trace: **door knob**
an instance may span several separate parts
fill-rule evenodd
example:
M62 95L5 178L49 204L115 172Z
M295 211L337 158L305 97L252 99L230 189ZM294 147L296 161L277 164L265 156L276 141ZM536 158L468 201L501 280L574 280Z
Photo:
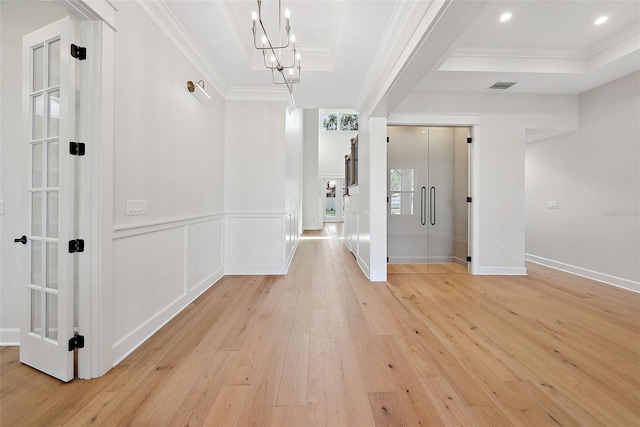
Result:
M14 239L14 242L19 243L21 243L25 245L27 244L27 238L24 234L21 238Z

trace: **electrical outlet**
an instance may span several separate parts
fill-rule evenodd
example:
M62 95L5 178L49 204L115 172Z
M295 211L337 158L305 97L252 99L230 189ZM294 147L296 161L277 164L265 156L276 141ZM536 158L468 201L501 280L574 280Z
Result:
M548 201L547 204L547 208L550 209L558 209L558 201Z

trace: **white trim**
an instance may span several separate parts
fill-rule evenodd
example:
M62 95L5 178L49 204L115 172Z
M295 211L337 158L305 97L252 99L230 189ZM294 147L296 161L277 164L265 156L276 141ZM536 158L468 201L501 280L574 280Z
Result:
M217 219L223 219L224 214L220 213L211 214L190 216L173 219L137 224L119 226L113 227L113 239L115 240L126 237L136 235L160 231L184 226Z
M388 126L402 126L406 125L429 126L471 126L480 124L480 116L474 115L439 115L429 114L423 115L401 114L391 114L388 119Z
M470 168L469 172L470 182L469 194L472 198L469 219L469 254L473 260L468 265L469 273L473 275L492 274L483 271L498 271L493 267L481 267L478 262L480 251L480 236L479 225L481 196L480 195L480 146L481 142L480 131L480 117L476 115L427 115L391 114L387 121L387 126L417 125L422 126L443 126L470 127L472 140L470 156ZM519 273L510 273L511 267L501 267L498 269L505 269L506 273L495 273L508 275L515 274L526 274L526 267L513 267ZM524 269L524 273L521 272L520 268ZM385 157L387 153L385 148Z
M357 258L357 263L362 271L365 275L369 281L371 281L370 274L370 268L368 264L358 255L356 258Z
M476 271L471 274L482 275L514 275L525 276L527 275L527 271L525 267L502 267L498 266L492 267L477 266Z
M232 101L268 101L287 102L290 98L287 90L275 87L274 88L254 87L255 88L247 87L229 87L225 95L225 100Z
M0 328L0 346L20 346L20 328Z
M525 253L525 260L537 264L593 280L609 285L640 293L640 282L626 279L577 266Z
M380 47L376 50L376 54L363 81L355 106L364 107L365 103L370 95L378 86L378 82L383 79L383 73L390 65L393 61L390 54L398 52L394 48L399 42L400 38L406 30L409 22L417 6L418 2L412 1L396 2L381 40Z
M405 257L389 257L389 264L426 264L424 265L432 264L455 263L460 263L460 259L453 256L409 256ZM466 267L466 260L464 263Z
M117 9L111 1L105 0L66 0L67 9L69 9L73 15L80 19L97 21L101 21L110 27L115 31L117 31L115 21Z

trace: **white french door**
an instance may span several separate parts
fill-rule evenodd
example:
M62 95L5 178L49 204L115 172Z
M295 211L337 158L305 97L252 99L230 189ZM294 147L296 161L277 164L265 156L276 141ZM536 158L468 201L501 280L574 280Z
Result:
M76 25L72 17L67 17L23 37L23 114L26 132L24 142L29 158L27 185L24 192L25 236L16 240L25 244L25 270L23 276L23 314L21 322L20 361L65 382L74 378L73 352L69 351L69 341L74 335L74 315L75 255L70 253L69 242L75 238L75 158L69 154L69 143L74 140L76 103L75 96L75 59L70 56L70 47L75 38Z
M322 177L322 183L323 205L323 222L344 222L344 189L345 181L343 178L329 177Z

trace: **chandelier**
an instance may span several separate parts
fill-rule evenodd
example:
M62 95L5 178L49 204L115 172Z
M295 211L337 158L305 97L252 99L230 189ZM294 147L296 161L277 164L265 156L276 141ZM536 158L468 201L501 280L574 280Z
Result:
M300 82L301 71L301 67L300 63L301 57L296 48L296 40L295 35L291 33L290 20L290 10L286 9L283 15L281 0L278 0L278 20L277 43L275 44L269 36L262 20L262 0L257 0L258 12L252 11L252 27L254 47L258 50L262 52L264 65L267 69L271 70L273 82L278 85L286 85L290 94L293 94L293 85ZM262 30L262 35L258 43L257 24L258 22ZM283 43L282 18L285 18L284 32L285 40Z

